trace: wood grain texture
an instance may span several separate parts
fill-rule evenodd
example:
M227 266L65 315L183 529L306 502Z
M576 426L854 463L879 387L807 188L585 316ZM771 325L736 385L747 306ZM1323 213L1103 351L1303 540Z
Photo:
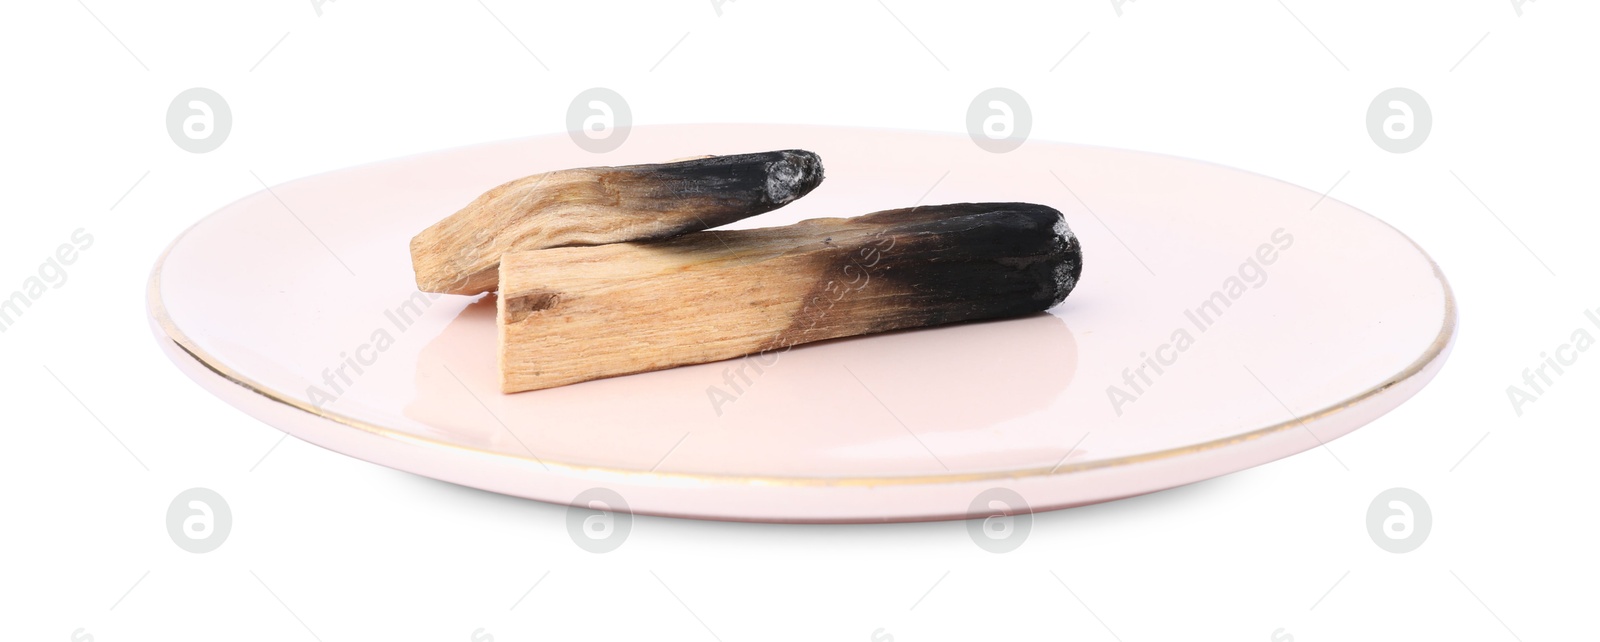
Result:
M500 267L499 358L504 393L553 387L599 378L732 358L820 340L906 328L1025 314L1045 310L1066 299L1083 269L1080 246L1059 212L1047 206L1023 203L966 203L884 211L859 217L813 219L785 227L698 232L656 242L552 249L506 254Z
M823 180L823 166L815 154L801 149L746 154L704 157L658 164L570 169L524 177L495 187L459 211L424 230L411 240L410 248L418 287L425 292L473 294L496 290L500 256L506 252L660 239L714 227L775 209L809 193Z

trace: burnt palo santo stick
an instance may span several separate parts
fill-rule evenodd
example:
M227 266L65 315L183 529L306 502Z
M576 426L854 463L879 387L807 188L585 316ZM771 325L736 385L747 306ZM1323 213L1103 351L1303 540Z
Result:
M1057 210L1041 205L1022 203L969 203L890 210L853 218L817 218L785 227L699 232L657 242L554 249L506 254L501 262L498 316L502 392L535 390L606 377L733 358L825 339L1043 311L1061 302L1075 286L1083 265L1079 243Z
M418 288L423 291L456 294L476 294L496 289L499 257L506 252L660 239L718 226L775 209L809 193L823 180L823 166L816 154L801 149L706 157L656 164L568 169L529 176L496 186L453 215L434 224L412 239L410 246Z

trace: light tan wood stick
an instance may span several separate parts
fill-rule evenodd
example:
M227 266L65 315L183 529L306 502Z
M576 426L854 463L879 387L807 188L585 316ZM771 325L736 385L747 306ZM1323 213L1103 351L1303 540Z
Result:
M810 192L824 179L821 161L815 154L801 149L758 153L704 157L659 164L571 169L539 174L508 182L486 192L460 211L431 226L412 239L410 247L418 288L429 293L477 294L497 288L497 269L501 255L506 252L660 239L714 227L778 208Z
M1042 205L1022 203L968 203L885 211L858 217L813 219L785 227L698 232L654 243L628 243L510 253L501 260L498 311L501 388L506 393L554 387L598 378L727 359L825 339L1042 311L1060 303L1075 286L1083 264L1079 244L1058 211Z

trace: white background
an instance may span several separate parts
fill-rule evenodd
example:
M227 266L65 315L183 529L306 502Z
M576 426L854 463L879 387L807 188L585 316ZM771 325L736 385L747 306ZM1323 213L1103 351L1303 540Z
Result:
M1571 639L1591 636L1596 572L1594 388L1600 379L1600 354L1586 354L1518 417L1505 389L1569 338L1596 306L1597 52L1595 4L1570 1L1313 2L1309 0L919 3L908 0L754 0L642 2L378 1L272 2L7 2L0 24L4 190L0 192L0 295L8 295L80 227L97 239L54 288L0 336L0 467L6 518L0 533L0 637L22 640L290 640L781 639L906 640L998 637L1091 640ZM1033 139L1084 142L1200 158L1284 179L1361 207L1411 235L1445 268L1460 299L1463 326L1452 360L1434 383L1402 408L1333 444L1349 471L1317 451L1171 492L1035 517L1030 540L1002 556L975 547L962 523L796 527L639 518L619 551L594 556L568 540L563 508L472 491L363 463L290 438L224 404L179 374L154 345L142 305L148 268L173 236L209 212L268 184L399 155L562 130L571 96L598 85L626 96L637 123L799 122L963 131L967 104L983 88L1011 87L1033 106ZM233 534L218 551L196 556L173 546L163 520L175 494L198 485L218 490L233 508ZM211 87L230 102L235 126L222 148L204 155L180 151L165 131L166 106L180 90ZM1382 489L1414 488L1433 507L1433 533L1417 552L1381 551L1366 534L1366 506ZM1366 134L1366 108L1380 90L1414 88L1432 105L1433 132L1416 152L1383 152Z

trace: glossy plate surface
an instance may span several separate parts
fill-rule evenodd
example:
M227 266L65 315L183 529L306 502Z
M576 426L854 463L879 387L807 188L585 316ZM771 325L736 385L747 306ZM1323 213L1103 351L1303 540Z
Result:
M177 239L154 268L148 292L152 326L173 361L199 383L238 408L299 438L366 461L487 490L564 504L595 486L617 491L633 512L720 519L778 521L893 521L967 517L980 492L1003 486L1023 498L1016 511L1066 507L1142 494L1221 475L1313 448L1362 426L1415 394L1441 367L1455 335L1455 307L1448 285L1428 256L1400 232L1346 204L1276 180L1196 161L1108 149L1031 141L1011 153L989 154L962 136L813 126L685 125L635 128L615 153L591 155L560 134L428 154L301 179L246 197L205 218ZM1083 243L1086 267L1077 290L1050 314L812 344L763 361L732 360L512 395L497 392L493 299L418 294L410 272L408 241L415 233L502 181L540 171L781 148L807 148L822 155L828 178L811 196L733 227L779 225L817 216L847 216L920 203L1032 200L1059 208Z

